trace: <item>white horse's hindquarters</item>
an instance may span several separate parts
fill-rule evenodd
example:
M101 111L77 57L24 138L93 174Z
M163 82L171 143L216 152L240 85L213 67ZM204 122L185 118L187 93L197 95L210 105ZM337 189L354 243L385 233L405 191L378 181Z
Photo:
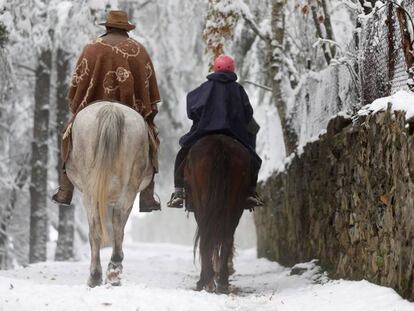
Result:
M72 128L72 133L73 147L66 166L68 176L74 184L76 188L83 192L87 188L94 158L94 152L97 137L96 134L98 128L97 115L98 111L105 105L114 105L124 113L125 121L122 145L120 155L120 161L122 164L120 170L114 167L112 176L109 183L109 196L112 202L120 199L120 196L131 197L131 194L127 195L126 192L135 192L134 196L148 185L151 179L153 170L149 157L148 131L143 117L127 106L111 102L98 102L83 109L77 116Z

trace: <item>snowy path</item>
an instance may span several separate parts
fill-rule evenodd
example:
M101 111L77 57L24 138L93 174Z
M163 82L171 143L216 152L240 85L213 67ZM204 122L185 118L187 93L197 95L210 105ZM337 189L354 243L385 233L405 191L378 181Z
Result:
M193 291L198 275L198 268L193 265L191 247L162 244L128 244L125 248L123 283L121 287L114 288L107 286L90 289L85 284L88 272L88 262L48 262L8 271L0 271L0 311L51 310L120 310L124 311L169 310L270 310L275 311L328 310L395 311L414 310L414 305L400 298L393 290L371 284L367 282L331 281L318 273L318 268L311 263L303 264L308 269L300 275L290 275L291 270L264 259L256 259L254 250L240 251L235 262L236 273L231 280L237 293L226 296ZM104 249L103 254L103 268L109 257L109 249Z

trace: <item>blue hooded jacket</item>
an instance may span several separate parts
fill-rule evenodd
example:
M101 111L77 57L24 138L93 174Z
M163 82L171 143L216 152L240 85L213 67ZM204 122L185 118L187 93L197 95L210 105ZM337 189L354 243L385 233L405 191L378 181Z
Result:
M204 136L217 133L228 135L236 139L248 148L257 160L262 162L255 152L255 136L248 132L248 124L252 121L253 115L253 110L247 94L242 86L236 82L237 78L236 74L232 72L216 72L207 76L207 81L187 95L187 115L193 122L190 132L181 137L180 142L180 146L187 146L191 145Z

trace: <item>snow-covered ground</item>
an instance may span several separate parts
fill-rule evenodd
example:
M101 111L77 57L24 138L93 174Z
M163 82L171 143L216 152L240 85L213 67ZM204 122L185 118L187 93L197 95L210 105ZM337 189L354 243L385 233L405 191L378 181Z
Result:
M85 284L88 273L88 249L85 249L85 260L78 262L48 262L8 271L0 271L0 311L49 310L120 310L124 311L165 310L210 310L250 310L297 311L305 310L390 311L414 310L414 305L402 299L391 289L374 285L368 282L336 281L329 280L314 263L299 264L293 269L283 267L276 263L256 258L254 249L239 252L235 260L236 273L231 279L233 286L232 294L226 296L193 291L198 277L198 264L194 267L191 247L166 244L126 244L125 249L123 283L121 287L102 286L94 289L88 288ZM103 265L107 263L109 258L109 249L103 249Z

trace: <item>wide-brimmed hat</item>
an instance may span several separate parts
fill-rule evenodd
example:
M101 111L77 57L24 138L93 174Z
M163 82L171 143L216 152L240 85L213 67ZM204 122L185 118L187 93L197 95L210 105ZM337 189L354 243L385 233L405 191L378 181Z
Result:
M128 19L128 15L127 12L118 10L113 10L108 12L107 17L105 22L99 23L99 25L103 25L109 27L121 29L128 31L135 29L135 25L129 23Z

